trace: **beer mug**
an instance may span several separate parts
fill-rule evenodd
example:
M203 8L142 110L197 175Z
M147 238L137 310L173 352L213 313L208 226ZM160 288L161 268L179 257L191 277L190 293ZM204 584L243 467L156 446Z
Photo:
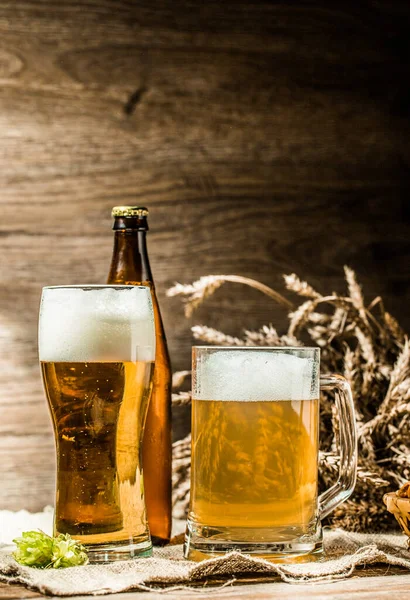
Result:
M357 444L353 401L350 386L341 375L319 375L320 348L216 347L193 347L191 495L184 550L186 558L198 560L235 550L280 562L295 558L303 560L313 559L323 551L321 520L349 497L355 487L357 458ZM334 390L339 419L340 463L338 481L328 490L318 496L319 390Z
M53 422L57 454L57 479L54 534L67 533L85 545L91 562L106 562L151 555L151 542L147 524L141 463L141 447L143 431L151 388L155 354L155 335L153 310L149 288L133 286L61 286L44 288L41 301L39 325L39 354L44 386Z

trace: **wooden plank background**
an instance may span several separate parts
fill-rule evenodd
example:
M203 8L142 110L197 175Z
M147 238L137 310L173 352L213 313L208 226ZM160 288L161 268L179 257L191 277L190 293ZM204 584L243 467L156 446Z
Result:
M343 289L342 266L346 263L357 269L368 299L381 293L388 309L410 330L410 234L409 165L410 155L409 2L388 0L296 2L228 0L221 1L31 0L11 2L0 0L0 427L0 508L39 508L53 501L54 452L50 425L37 366L36 333L39 298L42 285L105 282L112 246L110 207L122 203L146 203L151 210L149 247L175 369L188 368L191 340L189 327L199 321L232 333L271 322L280 329L285 325L285 314L259 293L234 285L221 289L189 322L184 319L180 299L165 299L164 290L176 281L188 282L204 274L232 273L253 277L281 289L281 273L296 272L322 290ZM175 419L175 436L183 435L187 427L186 413L179 411Z

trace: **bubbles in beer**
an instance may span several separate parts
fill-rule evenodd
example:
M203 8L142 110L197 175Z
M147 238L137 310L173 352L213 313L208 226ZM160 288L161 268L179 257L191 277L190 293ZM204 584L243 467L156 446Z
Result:
M219 350L215 352L203 353L197 356L196 373L193 379L193 398L200 400L253 401L306 400L319 398L317 369L318 370L317 350L300 349L301 356L295 356L295 350L290 354L283 350L277 349L264 351L259 348L254 350Z
M40 311L39 334L39 361L50 362L100 362L153 361L155 357L155 331L153 325L154 318L149 288L136 286L113 286L63 287L44 288Z

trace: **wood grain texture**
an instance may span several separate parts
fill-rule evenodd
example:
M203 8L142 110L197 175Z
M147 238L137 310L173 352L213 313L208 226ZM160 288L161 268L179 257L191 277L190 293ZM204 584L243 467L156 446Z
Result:
M408 77L410 8L407 2L388 1L317 3L233 0L200 2L153 0L137 3L126 0L27 0L23 3L0 1L0 284L0 457L1 471L0 508L36 510L53 501L54 449L37 363L37 313L42 285L105 282L112 246L110 207L122 203L144 203L151 207L149 249L175 369L188 368L191 342L190 325L203 322L233 334L271 322L281 330L285 325L285 313L257 292L234 285L223 287L189 322L184 319L180 299L166 299L165 290L176 281L189 282L204 274L230 273L251 276L281 290L281 273L296 272L321 290L343 289L342 266L346 263L357 269L368 300L381 293L388 309L410 330L410 223L409 178L410 88ZM187 432L187 412L181 408L175 415L175 436Z
M358 575L350 579L328 583L304 584L290 584L279 582L246 583L236 582L231 586L220 589L212 589L211 585L208 594L204 589L194 590L185 589L166 593L166 598L177 599L196 600L199 596L206 599L221 598L251 600L266 600L270 599L293 600L297 597L314 600L341 600L347 596L355 600L368 600L393 598L397 600L407 600L410 581L410 575L401 573L393 575L388 575L376 566L368 569L371 573L363 571ZM0 598L14 599L39 598L43 596L19 586L11 586L0 584ZM104 596L117 600L135 600L139 598L146 598L146 592L133 591L119 594ZM149 597L153 600L160 600L164 599L164 592L150 592ZM73 600L89 600L90 596L72 596ZM50 597L51 600L57 600L57 597Z

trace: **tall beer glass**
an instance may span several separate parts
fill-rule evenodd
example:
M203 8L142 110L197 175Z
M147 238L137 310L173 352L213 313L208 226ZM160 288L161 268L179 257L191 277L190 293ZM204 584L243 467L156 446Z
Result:
M261 348L193 347L192 433L191 497L185 544L185 556L197 560L234 550L266 557L279 562L293 558L319 554L322 550L321 520L352 494L356 477L357 447L353 402L349 383L339 375L319 376L320 352L318 348ZM339 478L333 486L318 497L319 389L334 389L339 418L340 464Z
M155 352L154 316L149 288L132 286L89 286L44 287L41 301L39 325L39 354L44 385L53 422L57 455L57 478L54 534L68 533L85 545L91 562L106 562L151 554L151 543L146 517L141 459L141 443L152 382Z

